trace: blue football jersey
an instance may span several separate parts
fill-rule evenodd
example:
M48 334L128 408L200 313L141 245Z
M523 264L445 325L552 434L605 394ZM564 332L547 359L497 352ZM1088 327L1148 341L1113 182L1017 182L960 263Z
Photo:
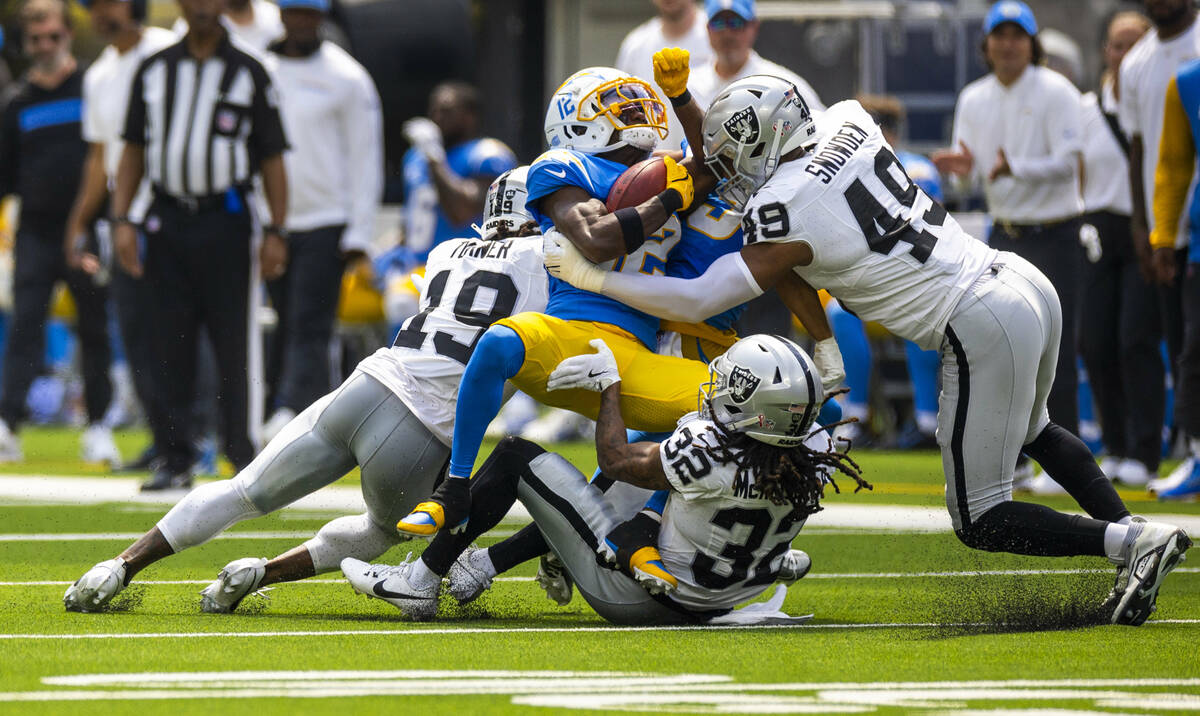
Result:
M555 191L568 186L581 188L594 198L605 200L613 183L629 167L619 163L570 150L554 149L544 153L531 164L526 181L528 196L526 207L538 222L544 232L554 227L553 221L540 211L541 200ZM552 276L549 280L549 300L545 314L566 320L592 321L614 325L631 333L648 348L653 349L656 344L659 319L625 305L612 298L579 289ZM666 224L633 253L600 265L605 270L665 274L669 258L681 237L680 222L673 215Z
M430 175L427 162L420 152L410 149L403 158L405 243L421 263L425 262L430 251L442 241L474 235L470 224L481 223L481 215L461 225L452 224L439 205L435 186ZM446 160L451 171L461 177L491 179L516 166L518 161L512 151L500 141L488 138L475 138L446 149Z
M687 216L682 226L681 240L668 261L666 272L668 276L689 279L702 275L716 259L728 253L738 252L742 245L741 214L734 211L714 194L710 195ZM721 331L731 330L734 323L745 308L744 303L708 319L704 322Z

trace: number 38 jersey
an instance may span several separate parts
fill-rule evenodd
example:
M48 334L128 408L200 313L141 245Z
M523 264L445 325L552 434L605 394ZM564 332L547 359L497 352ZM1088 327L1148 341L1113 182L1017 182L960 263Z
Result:
M426 285L420 296L420 312L405 321L391 347L382 348L359 363L357 369L382 382L399 397L440 441L450 446L459 387L465 367L478 340L494 321L525 311L543 312L547 301L547 275L544 268L541 235L495 241L461 239L440 243L429 255L425 271Z
M879 322L891 332L926 349L939 348L949 316L963 294L995 260L998 253L965 233L952 217L911 180L869 115L855 100L835 104L816 118L818 143L800 159L784 163L748 203L743 221L745 242L807 242L815 255L811 264L794 270L812 286L827 291L863 320Z
M678 578L678 586L671 598L690 609L704 610L731 608L757 596L776 581L781 559L805 521L794 516L791 505L776 505L759 495L751 478L739 478L736 464L717 462L707 450L716 444L715 424L694 414L684 417L674 433L661 444L660 455L666 476L672 487L664 512L658 547L665 565ZM822 432L808 440L809 448L824 451L830 449L828 435Z

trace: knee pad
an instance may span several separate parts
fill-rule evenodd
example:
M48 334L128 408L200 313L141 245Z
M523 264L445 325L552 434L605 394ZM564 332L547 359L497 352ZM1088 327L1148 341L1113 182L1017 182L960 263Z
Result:
M324 525L313 538L304 543L312 561L315 573L320 574L337 569L343 559L350 557L368 562L373 561L402 540L399 534L375 524L366 514L337 518Z
M157 524L159 530L175 552L204 543L235 523L265 514L254 505L234 479L200 485L178 502Z

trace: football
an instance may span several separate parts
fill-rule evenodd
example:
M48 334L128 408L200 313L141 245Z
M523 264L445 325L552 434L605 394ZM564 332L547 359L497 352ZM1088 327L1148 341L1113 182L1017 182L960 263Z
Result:
M666 187L666 167L661 157L653 157L632 165L621 174L613 184L606 200L606 206L609 212L613 212L617 209L636 206L662 192Z

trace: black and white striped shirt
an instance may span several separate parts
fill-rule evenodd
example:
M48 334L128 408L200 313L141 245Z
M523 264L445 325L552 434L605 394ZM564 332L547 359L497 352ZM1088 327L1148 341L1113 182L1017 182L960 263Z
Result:
M146 176L157 191L179 198L212 196L249 183L261 160L279 155L288 148L279 114L277 95L261 62L225 35L214 55L199 61L190 54L184 39L145 59L135 75L123 138L128 143L145 147Z

